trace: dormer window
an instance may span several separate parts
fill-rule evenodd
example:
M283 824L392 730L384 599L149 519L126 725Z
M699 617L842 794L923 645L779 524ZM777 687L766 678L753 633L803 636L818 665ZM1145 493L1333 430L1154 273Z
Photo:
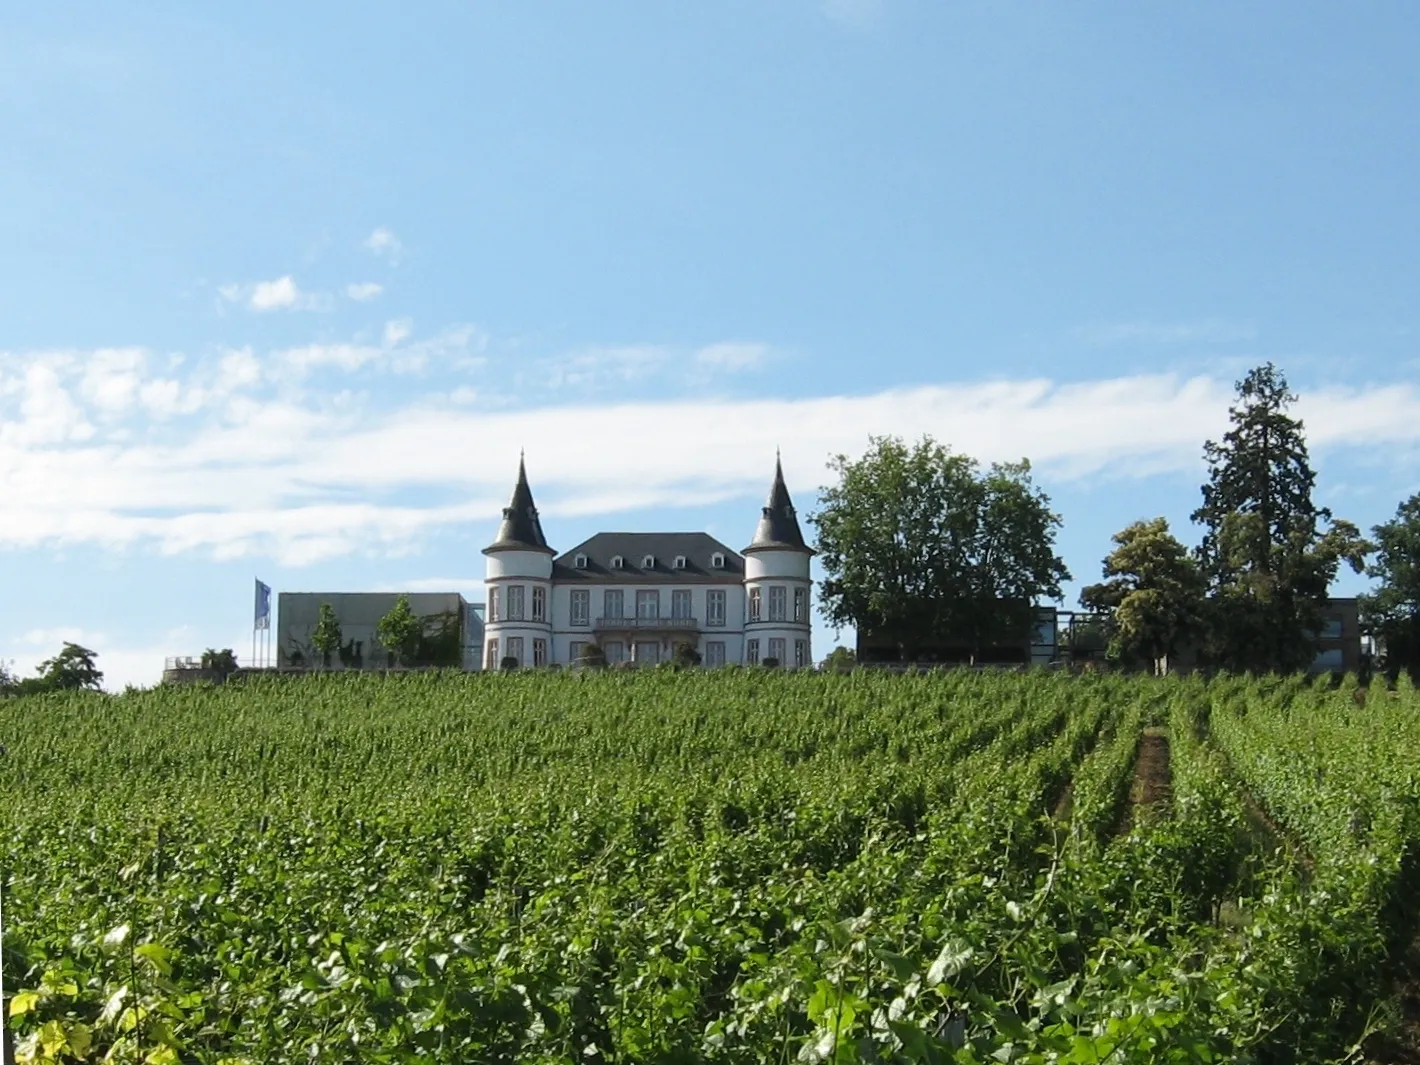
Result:
M674 557L673 568L678 570L682 570L686 568L686 557L682 555L679 555Z
M577 554L574 559L574 568L579 569L587 569L587 556L584 554Z
M612 569L622 569L624 565L623 557L619 555L614 555L609 562Z
M654 569L655 565L655 557L649 554L643 557L642 568L645 569Z
M721 569L725 568L725 557L723 553L717 552L712 555L711 562L712 568Z

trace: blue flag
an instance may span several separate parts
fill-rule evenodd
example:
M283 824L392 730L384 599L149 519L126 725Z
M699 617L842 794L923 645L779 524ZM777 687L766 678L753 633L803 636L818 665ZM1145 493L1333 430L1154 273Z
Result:
M270 628L270 604L271 588L258 579L255 588L255 606L254 625L255 629L265 630Z

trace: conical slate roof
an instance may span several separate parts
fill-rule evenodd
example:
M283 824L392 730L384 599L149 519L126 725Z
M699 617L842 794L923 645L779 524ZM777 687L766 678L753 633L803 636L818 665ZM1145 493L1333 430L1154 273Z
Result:
M777 454L775 476L752 542L744 553L766 549L795 550L812 554L812 550L805 544L791 499L783 477L782 465Z
M508 506L503 509L503 517L495 541L484 549L485 553L506 550L534 550L555 554L546 542L526 474L524 459L520 456L518 479Z

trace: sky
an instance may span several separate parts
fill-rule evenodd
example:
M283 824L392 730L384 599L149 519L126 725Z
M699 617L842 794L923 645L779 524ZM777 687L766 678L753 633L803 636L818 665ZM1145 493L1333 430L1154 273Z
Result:
M811 515L832 454L861 455L872 435L931 436L985 462L1028 457L1063 524L1056 544L1073 574L1065 607L1098 575L1113 531L1158 514L1193 545L1204 441L1224 431L1234 382L1269 359L1288 375L1318 473L1316 500L1368 530L1420 486L1420 9L1411 3L1012 4L894 0L724 0L711 4L620 2L198 5L6 4L0 14L0 654L24 675L70 639L95 649L110 688L156 683L165 657L227 646L250 655L254 577L280 591L457 590L480 601L484 561L523 448L547 535L562 550L601 530L706 530L738 550L750 540L779 449L801 517ZM1368 582L1347 574L1333 592L1353 595ZM815 655L836 643L820 620Z

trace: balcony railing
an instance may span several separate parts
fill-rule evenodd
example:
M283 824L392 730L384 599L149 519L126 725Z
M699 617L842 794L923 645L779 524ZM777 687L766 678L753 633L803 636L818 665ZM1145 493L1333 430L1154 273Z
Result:
M595 619L594 629L598 631L615 631L636 630L659 631L672 630L681 631L698 629L698 620L694 618L660 617L604 617Z

